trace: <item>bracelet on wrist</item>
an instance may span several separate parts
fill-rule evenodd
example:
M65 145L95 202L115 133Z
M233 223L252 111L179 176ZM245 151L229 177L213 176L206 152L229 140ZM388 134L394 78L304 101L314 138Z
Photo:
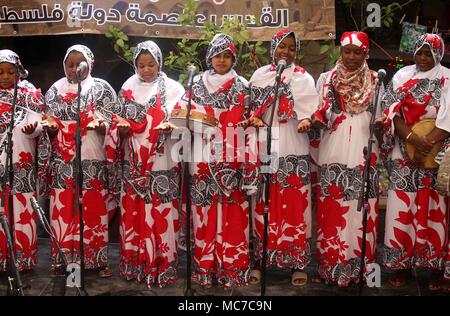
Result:
M413 131L411 131L406 137L405 139L407 142L413 133Z

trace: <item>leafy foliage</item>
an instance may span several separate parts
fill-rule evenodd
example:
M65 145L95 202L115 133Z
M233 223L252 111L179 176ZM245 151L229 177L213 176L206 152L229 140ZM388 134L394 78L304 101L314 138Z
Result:
M250 42L250 35L246 24L241 22L236 19L225 19L221 26L206 22L204 28L200 29L200 39L195 40L184 38L177 42L176 51L171 51L165 60L165 64L170 69L180 72L179 77L180 82L186 81L186 74L182 72L191 64L195 65L199 71L204 71L204 59L208 45L216 33L224 33L233 37L238 53L238 60L235 69L238 73L247 78L251 76L255 69L268 62L267 53L267 49L262 41ZM179 17L179 22L184 26L194 26L195 16L195 11L197 8L197 3L193 0L187 0L183 12Z
M118 56L133 67L133 54L136 47L130 47L128 44L129 39L127 35L119 29L111 25L108 30L105 34L105 36L113 41L114 50Z

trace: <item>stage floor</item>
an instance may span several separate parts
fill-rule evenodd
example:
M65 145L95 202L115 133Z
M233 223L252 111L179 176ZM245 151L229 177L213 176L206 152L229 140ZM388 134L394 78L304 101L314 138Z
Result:
M120 277L118 269L119 255L119 248L117 243L111 243L109 249L109 261L113 271L113 276L108 278L99 278L95 271L87 271L85 275L85 289L89 295L142 296L182 296L184 292L186 283L185 253L180 251L179 279L165 288L153 288L149 289L143 284L137 284L135 280L127 281ZM64 277L49 276L48 270L50 265L50 241L46 238L39 238L39 264L34 271L21 274L23 281L27 286L24 291L26 296L73 296L77 294L74 288L67 288L64 294ZM359 295L359 287L354 285L346 288L341 288L332 285L314 284L309 280L307 285L301 288L292 286L290 282L290 272L285 270L268 269L266 295L271 296L352 296ZM428 290L427 281L430 272L423 270L413 271L413 276L405 288L393 289L388 282L391 272L382 269L381 280L381 288L364 288L363 295L370 296L425 296L436 295L440 296L447 295L440 292L435 293ZM205 296L260 296L260 285L251 285L231 290L225 290L214 286L208 290L193 284L196 295ZM7 273L0 273L0 295L6 295L7 289ZM314 255L312 264L305 270L311 278L317 266Z

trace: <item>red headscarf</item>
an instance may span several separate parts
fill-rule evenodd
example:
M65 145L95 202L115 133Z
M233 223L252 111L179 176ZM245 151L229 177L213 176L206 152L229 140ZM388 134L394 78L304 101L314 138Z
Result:
M363 32L360 32L354 31L352 32L344 32L340 40L341 46L344 46L352 44L359 47L360 48L366 52L370 51L369 50L369 39L367 34Z

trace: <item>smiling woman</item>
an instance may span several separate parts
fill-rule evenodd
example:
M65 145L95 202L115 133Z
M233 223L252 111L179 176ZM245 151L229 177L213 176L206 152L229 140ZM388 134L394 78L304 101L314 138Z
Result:
M411 268L428 268L433 271L428 288L433 291L441 289L443 272L449 260L447 235L448 223L446 217L448 213L448 199L436 191L436 179L438 170L426 168L422 163L425 157L435 144L441 143L438 154L432 159L439 164L450 144L450 114L448 110L450 106L450 70L440 64L444 54L444 41L436 34L424 34L418 40L415 47L414 59L416 64L402 68L395 74L383 99L387 114L385 138L383 147L386 155L392 160L393 168L390 178L391 184L388 196L386 212L385 241L383 263L387 268L395 270L397 274L389 281L394 287L404 286L411 275ZM425 120L434 121L431 131L422 136L416 134L416 127ZM409 158L405 150L406 145L414 146L414 159Z
M320 140L318 160L319 170L319 182L317 214L318 232L317 243L319 264L317 282L323 280L327 283L334 283L340 286L347 286L354 282L358 281L361 261L360 257L362 245L362 213L358 207L361 190L360 184L364 182L362 171L365 159L363 152L370 134L369 129L377 79L376 73L369 69L366 60L369 50L369 38L364 32L345 32L341 38L341 55L336 65L331 71L321 74L316 86L321 96L321 103L312 123L324 129ZM367 258L368 265L376 260L376 249L378 212L377 181L378 173L376 166L378 159L378 147L376 142L372 156L372 164L370 168L370 179L374 179L370 188L368 201ZM380 117L380 111L376 111L375 115Z

